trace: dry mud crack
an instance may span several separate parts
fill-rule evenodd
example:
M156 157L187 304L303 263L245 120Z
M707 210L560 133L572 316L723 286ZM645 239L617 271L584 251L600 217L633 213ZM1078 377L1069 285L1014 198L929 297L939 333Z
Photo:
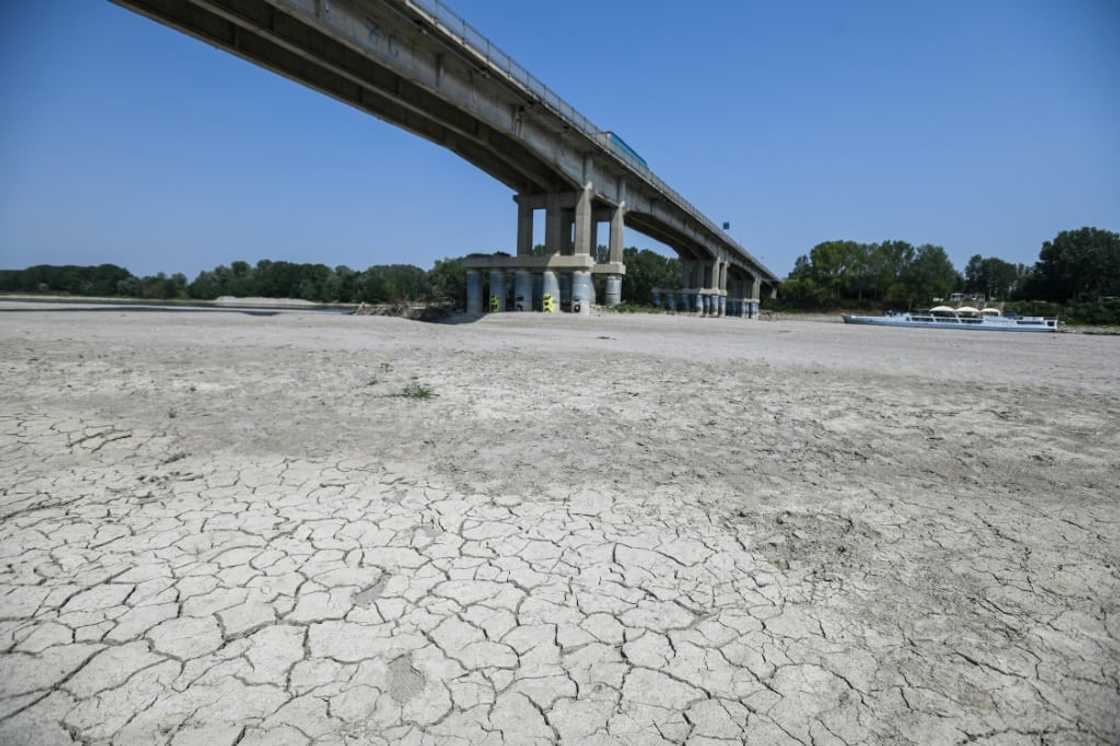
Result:
M587 321L506 316L464 326L431 326L383 318L86 313L72 311L0 315L0 743L177 744L579 743L798 744L1103 744L1120 742L1120 393L1120 345L1108 338L1014 339L856 329L817 323L609 317ZM437 393L423 401L396 395L415 382Z

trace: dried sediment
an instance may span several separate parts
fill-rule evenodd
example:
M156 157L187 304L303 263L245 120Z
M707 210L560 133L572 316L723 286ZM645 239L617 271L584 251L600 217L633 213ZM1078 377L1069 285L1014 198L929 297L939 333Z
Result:
M817 324L617 318L586 321L510 317L440 328L391 319L286 315L271 317L20 313L0 318L0 556L0 743L422 743L1111 743L1120 738L1119 508L1120 398L1110 381L1120 350L1106 338L1017 342L871 333ZM423 402L393 395L417 380L438 394Z

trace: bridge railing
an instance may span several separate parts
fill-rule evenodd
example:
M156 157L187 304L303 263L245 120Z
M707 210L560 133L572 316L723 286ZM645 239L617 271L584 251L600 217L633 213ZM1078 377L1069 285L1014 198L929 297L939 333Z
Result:
M461 43L536 96L563 119L628 165L656 189L676 202L710 230L749 257L749 253L687 200L663 181L645 164L637 161L605 135L603 131L498 47L460 16L439 0L405 0L433 18L449 35L458 38Z

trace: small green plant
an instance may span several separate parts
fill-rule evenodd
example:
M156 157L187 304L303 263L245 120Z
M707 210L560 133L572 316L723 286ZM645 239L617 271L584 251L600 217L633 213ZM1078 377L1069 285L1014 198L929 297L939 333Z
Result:
M650 305L627 303L622 303L612 307L604 307L606 311L617 313L636 313L655 314L666 313L664 309Z
M429 387L416 382L412 382L405 386L399 395L402 398L424 400L430 399L435 396L434 391Z

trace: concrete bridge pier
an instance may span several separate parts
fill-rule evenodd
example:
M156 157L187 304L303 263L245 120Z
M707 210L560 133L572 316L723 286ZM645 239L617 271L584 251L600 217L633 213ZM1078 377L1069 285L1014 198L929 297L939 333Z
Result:
M533 286L532 275L528 270L516 270L514 277L514 303L513 310L521 312L530 311L533 309L533 305L532 286Z
M555 272L550 270L546 270L542 272L542 310L554 313L560 311L561 297L561 290L559 281ZM547 302L551 299L551 303Z
M749 313L748 318L757 319L759 314L761 291L761 280L757 277L753 277L750 288L750 297L748 301L749 305Z
M621 202L620 204L609 209L610 224L608 246L608 262L615 267L623 266L624 259L624 222L626 210L626 202ZM605 303L609 308L618 305L622 299L622 289L623 275L615 273L607 274Z
M508 292L506 282L506 276L504 270L495 269L490 271L489 277L490 281L489 312L501 312L506 310L506 304Z
M571 273L563 272L558 275L559 289L559 304L564 307L569 307L572 297L573 282Z
M479 314L483 313L483 285L480 271L474 270L468 270L466 274L467 304L467 313L474 314Z
M728 261L724 258L717 262L717 270L716 286L718 291L717 304L717 315L721 317L725 316L726 310L726 300L728 281L728 272L729 266Z
M595 302L595 292L591 272L584 270L577 270L572 272L571 308L572 312L582 315L590 315L592 306Z
M733 277L729 281L728 285L729 289L726 304L726 309L727 315L733 318L738 317L739 299L739 281Z
M622 276L615 274L608 274L606 278L605 299L605 305L609 307L617 306L621 303L622 293ZM654 305L660 305L656 300Z

